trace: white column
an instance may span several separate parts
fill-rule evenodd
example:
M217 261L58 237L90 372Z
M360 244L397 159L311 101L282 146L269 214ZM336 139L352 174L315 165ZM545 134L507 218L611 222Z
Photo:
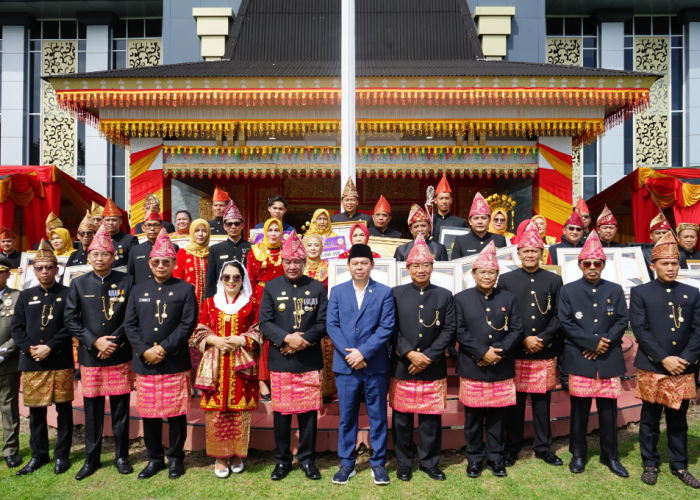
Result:
M605 132L605 136L600 139L600 159L598 163L600 190L602 191L624 177L624 126L621 124ZM600 40L601 68L620 70L624 70L624 23L620 22L600 23Z
M687 32L686 43L688 48L687 53L686 91L687 102L685 115L686 125L686 134L685 138L686 146L686 166L700 167L700 22L689 22L687 25Z
M25 165L28 161L27 142L26 97L27 51L26 30L24 26L4 26L2 34L3 51L2 56L2 100L0 104L2 115L0 165Z
M356 162L355 103L355 0L342 0L342 4L341 67L341 84L342 88L341 111L341 192L348 178L352 178L354 183L356 179Z
M86 124L85 129L85 180L87 186L104 196L108 194L109 177L108 166L108 142L100 137L97 129ZM110 42L110 31L108 25L88 25L86 32L86 72L109 70Z

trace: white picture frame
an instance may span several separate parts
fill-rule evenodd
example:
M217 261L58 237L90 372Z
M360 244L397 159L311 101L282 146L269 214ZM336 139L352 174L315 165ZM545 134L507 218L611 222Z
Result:
M438 261L433 263L433 271L431 277L431 284L444 288L450 291L453 295L463 290L460 272L461 267L459 262L453 261ZM396 285L399 286L411 283L411 279L407 269L407 263L402 261L397 263L397 278Z
M680 270L676 280L677 281L700 289L700 270Z
M446 247L449 259L453 258L452 257L452 252L454 244L457 238L458 237L471 232L471 228L453 227L447 227L443 226L440 231L439 242Z
M521 264L516 245L496 249L496 255L499 266L499 275L506 273L519 268ZM461 269L461 273L462 289L474 288L477 284L471 274L472 268L478 258L479 254L469 256L454 260L451 262L459 262Z
M578 257L582 248L557 248L557 254L558 264L561 268L563 284L565 285L583 277L583 273L578 266ZM623 286L624 278L621 259L622 259L620 248L603 248L606 258L606 265L601 274L601 278L618 284Z
M700 272L700 260L687 260L688 270L699 270Z
M65 286L69 286L73 279L88 273L93 270L92 265L88 264L84 265L67 267L63 275L62 284Z
M18 275L18 277L16 281L17 289L22 290L34 287L39 285L39 283L35 276L33 269L33 263L37 251L28 251L22 253L19 267L24 271ZM70 256L57 256L59 271L56 281L60 283Z
M393 260L397 248L413 240L394 238L379 237L375 236L369 236L368 244L372 250L382 256L382 258L392 258Z
M629 299L631 290L634 286L650 282L650 279L645 259L644 258L642 247L626 247L619 249L621 256L620 261L623 273L623 281L622 285L627 299Z
M383 258L379 259L374 259L375 266L370 275L372 279L379 283L393 288L396 284L396 260L392 258ZM348 281L352 279L349 270L348 262L346 260L334 259L328 260L328 291L330 296L332 288Z
M364 224L366 227L367 225L366 221L362 220L345 222L333 223L331 224L332 230L337 236L341 236L345 238L346 243L351 242L352 240L350 232L352 228L355 224Z
M8 288L17 289L17 281L19 277L19 271L16 269L14 269L9 271L9 276L6 285Z

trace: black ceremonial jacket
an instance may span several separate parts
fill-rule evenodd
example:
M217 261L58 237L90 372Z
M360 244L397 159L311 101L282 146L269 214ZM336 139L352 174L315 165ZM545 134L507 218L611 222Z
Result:
M667 285L656 280L631 288L630 308L629 313L632 329L639 346L634 363L635 367L648 371L670 375L660 361L669 356L677 356L691 363L683 373L694 373L698 371L698 360L700 356L700 292L697 288L674 281Z
M211 231L211 235L227 235L227 231L225 230L224 223L223 219L216 219L208 221Z
M432 229L433 238L439 241L440 237L440 232L442 227L449 227L468 228L466 220L453 214L449 211L447 215L441 216L437 211L433 216L433 231Z
M445 353L447 347L453 345L455 341L456 317L454 300L449 290L430 284L422 290L415 284L411 283L393 288L393 293L396 305L396 326L392 337L391 366L391 376L403 380L419 380L432 381L447 378L447 367ZM415 375L410 374L408 370L412 363L405 355L411 351L420 352L430 359L431 363L425 370Z
M78 249L70 255L66 266L67 267L83 265L89 264L87 259L88 255L88 251L83 249L82 242Z
M574 245L567 240L564 240L559 243L549 246L549 253L551 257L552 265L558 265L558 261L557 248L576 248L580 250L583 246L585 242L582 237L576 246Z
M496 248L503 248L507 246L505 236L491 233L487 231L483 238L472 232L456 237L452 253L452 260L477 255L493 240Z
M191 369L191 363L188 342L196 327L198 316L198 308L194 285L172 277L160 284L154 278L133 286L126 313L125 326L126 335L134 350L132 371L138 374L147 375L169 374L180 373ZM159 344L167 353L163 361L154 365L147 365L142 355L147 349Z
M651 257L654 245L653 243L645 244L641 246L646 266L651 280L656 279L655 274L650 268L651 261ZM687 253L681 249L680 254L680 269L688 269L687 260L686 261Z
M628 312L624 292L620 285L602 279L594 285L582 278L562 287L559 308L559 318L564 337L564 364L569 373L590 378L607 378L624 375L626 369L622 349L622 338L628 325ZM585 359L584 350L595 351L602 336L611 341L608 350L594 360Z
M523 327L516 297L513 293L495 287L489 297L476 287L461 292L454 296L457 316L457 329L456 338L459 344L459 352L457 368L458 375L474 380L493 382L506 380L515 377L514 349L523 337ZM499 354L503 359L496 364L484 367L476 366L490 346L504 350ZM504 329L506 314L508 318L508 330Z
M154 245L155 244L147 240L130 249L127 267L127 273L134 277L134 284L139 284L149 279L153 279L153 274L148 263L149 257ZM179 249L179 245L173 244L176 254Z
M14 251L9 254L5 254L3 251L1 254L9 259L15 269L19 267L20 267L21 259L21 253L16 250L12 250Z
M74 367L72 347L72 336L64 323L64 312L67 300L68 288L57 282L49 290L44 290L40 285L22 291L16 303L10 329L12 338L20 349L19 370L23 372L66 369ZM29 353L29 347L44 344L51 348L49 356L41 362L36 362Z
M115 249L115 259L111 266L112 268L126 266L128 262L129 253L132 247L138 245L138 238L135 236L124 232L120 229L119 233L111 236L113 245Z
M378 227L377 229L374 225L369 228L369 235L371 236L387 238L393 238L398 239L402 238L402 233L396 230L387 227L383 233Z
M557 354L557 335L561 329L558 316L558 306L560 291L562 284L562 278L556 274L539 268L535 273L526 272L522 268L500 275L498 281L498 287L516 295L523 324L523 338L530 336L536 336L542 339L544 346L542 350L534 354L527 354L521 341L514 349L514 359L529 359L538 360L555 358Z
M106 277L102 278L94 272L89 272L72 280L69 290L65 314L65 322L68 329L79 341L78 358L80 365L91 367L113 366L125 363L132 359L132 350L125 332L124 323L127 306L133 283L133 276L117 271L111 271ZM99 350L92 344L99 338L105 336L116 336L110 341L118 346L109 358L104 360L97 357ZM114 313L109 315L110 310Z
M342 212L331 216L331 223L352 222L358 222L362 220L366 221L367 228L371 228L373 224L372 218L368 215L356 211L354 215L351 217L344 211Z
M251 248L251 244L242 237L235 243L229 238L210 247L209 254L207 259L206 280L206 285L205 290L207 299L216 295L217 285L223 264L228 261L236 259L240 261L245 268L247 255Z
M320 341L326 334L326 317L328 302L327 294L323 283L307 276L301 277L293 283L285 276L280 276L266 283L261 301L259 315L259 330L270 340L268 366L270 371L301 373L314 370L321 370L324 366ZM284 356L281 352L286 335L297 331L304 332L303 338L312 345L291 355ZM295 328L295 309L300 309L305 313L301 315L301 324Z
M447 261L449 260L446 247L440 243L439 243L431 239L426 241L429 249L435 261ZM415 240L404 244L398 247L395 252L394 257L397 261L402 262L407 261L410 252L414 245Z

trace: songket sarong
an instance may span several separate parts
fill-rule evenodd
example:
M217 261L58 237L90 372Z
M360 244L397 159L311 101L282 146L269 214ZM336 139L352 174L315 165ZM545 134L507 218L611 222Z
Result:
M637 369L637 387L635 397L651 403L661 404L678 411L684 399L695 399L697 396L694 374L689 374L674 376L668 375Z
M157 375L146 375L136 374L137 396L137 409L141 418L164 418L185 415L190 409L191 402L190 395L191 374L188 370L180 373Z
M390 380L389 397L389 404L391 408L399 412L408 413L428 414L439 415L443 414L446 408L447 400L447 382L446 378L433 381L411 380L403 380L392 377Z
M335 383L335 375L332 368L333 366L333 359L335 347L328 335L321 340L324 366L322 373L321 391L323 399L337 393L337 389Z
M271 387L271 405L273 410L285 415L320 410L322 404L321 389L321 371L312 371L300 373L270 371Z
M543 394L553 390L556 385L556 359L535 360L523 359L515 359L515 369L516 375L514 379L517 392L534 393Z
M206 411L205 416L206 444L206 455L217 458L229 458L235 456L243 458L247 457L250 434L251 413L247 411L236 411L228 412Z
M466 406L476 408L483 407L492 408L512 406L516 404L516 392L514 380L513 378L501 381L491 382L469 379L464 377L460 377L460 385L459 400Z
M73 401L74 397L73 377L74 369L72 368L58 370L30 371L22 373L22 380L23 402L26 407L44 407L49 406L53 403L60 403Z
M102 367L93 367L81 366L81 380L83 397L89 397L113 396L128 394L133 390L134 384L134 374L131 370L132 366L132 361L117 365Z
M570 374L569 377L570 396L582 397L619 398L621 394L621 381L620 377L600 378L591 378Z

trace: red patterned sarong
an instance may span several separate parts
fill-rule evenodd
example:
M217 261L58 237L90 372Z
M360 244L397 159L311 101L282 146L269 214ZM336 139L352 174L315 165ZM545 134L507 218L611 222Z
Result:
M190 409L191 401L190 397L191 377L190 369L182 373L158 375L146 375L136 374L137 396L137 410L142 418L164 418L185 415Z
M433 381L411 380L403 380L392 377L390 381L389 398L389 404L391 408L399 412L408 413L428 414L439 415L443 414L446 408L447 400L447 382L446 378Z
M53 403L60 403L73 401L74 397L73 374L74 368L58 370L32 371L22 372L22 380L23 402L26 407L44 407L49 406Z
M595 379L577 375L570 374L569 379L570 395L576 397L619 398L621 394L621 381L620 377L600 378L596 377Z
M695 384L694 374L689 374L674 376L668 375L637 369L637 387L635 397L651 403L660 404L676 410L679 409L684 399L694 399L698 396Z
M482 407L491 408L512 406L516 404L516 392L514 379L508 379L503 381L489 382L470 379L464 377L460 377L460 385L459 400L466 406L476 408Z
M206 444L206 455L217 458L229 458L235 456L243 458L247 457L250 434L251 413L246 411L240 412L238 411L228 412L206 411L205 416Z
M285 415L320 410L322 404L321 391L321 371L312 371L300 373L270 371L271 387L271 405L273 410Z
M556 359L533 360L527 359L515 359L515 369L516 375L514 379L517 392L544 394L554 389L556 385Z
M132 366L132 360L128 362L113 366L99 367L93 367L81 366L81 381L83 396L88 398L104 396L112 396L128 394L133 390L134 384L134 374L131 370Z

